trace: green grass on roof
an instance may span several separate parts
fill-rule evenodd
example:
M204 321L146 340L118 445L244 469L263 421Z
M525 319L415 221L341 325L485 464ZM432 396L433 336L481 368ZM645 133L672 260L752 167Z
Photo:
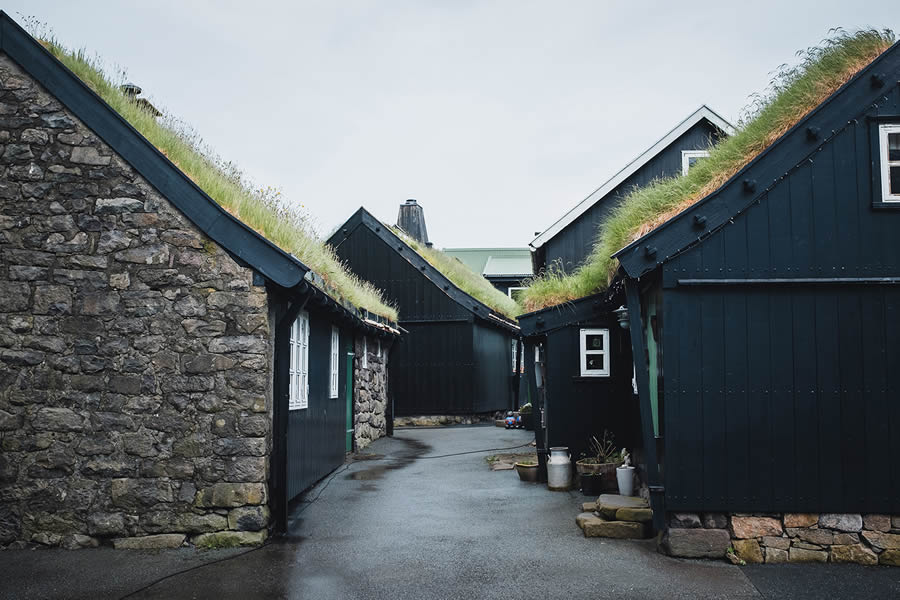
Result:
M492 285L487 279L473 271L461 261L434 248L429 248L410 237L403 231L395 226L390 229L415 251L459 288L466 293L488 306L496 312L514 320L522 311L521 307L512 299Z
M43 45L146 138L208 195L231 214L278 246L296 257L326 281L326 293L396 322L398 317L397 310L386 302L381 291L352 273L337 257L332 249L315 234L303 209L284 201L278 192L271 189L256 189L247 183L240 170L232 163L224 162L202 144L200 137L171 117L155 118L120 90L120 85L125 81L123 73L114 78L106 72L100 59L81 50L71 50L61 44L38 23L32 21L27 24ZM35 24L44 31L35 31Z
M592 254L573 273L566 273L555 263L531 280L522 296L525 309L532 311L580 298L606 289L619 266L612 254L652 230L713 192L857 73L893 44L895 38L892 31L867 29L851 33L836 29L818 46L799 52L797 66L780 66L766 92L752 97L736 134L717 143L710 151L710 156L694 165L687 175L657 180L644 187L632 190L600 225Z

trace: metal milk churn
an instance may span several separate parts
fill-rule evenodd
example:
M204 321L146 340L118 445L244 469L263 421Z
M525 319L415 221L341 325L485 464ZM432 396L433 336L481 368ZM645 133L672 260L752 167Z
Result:
M566 491L571 488L572 472L571 458L568 452L568 447L550 447L550 457L547 464L548 489L556 491Z

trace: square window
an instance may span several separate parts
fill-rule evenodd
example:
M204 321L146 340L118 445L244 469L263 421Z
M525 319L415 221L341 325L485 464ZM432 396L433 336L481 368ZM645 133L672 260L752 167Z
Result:
M682 175L687 175L690 169L699 161L709 156L709 151L705 150L682 150Z
M610 373L609 350L609 329L580 329L580 372L582 377L608 377Z

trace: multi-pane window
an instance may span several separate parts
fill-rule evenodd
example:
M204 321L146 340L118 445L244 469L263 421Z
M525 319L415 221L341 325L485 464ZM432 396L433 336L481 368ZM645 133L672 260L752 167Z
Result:
M581 377L608 377L610 373L609 352L609 329L580 329L580 347Z
M361 369L368 369L368 363L367 338L363 337L362 353L361 362Z
M882 202L900 202L900 124L887 124L879 126L879 134L882 198Z
M682 174L687 175L690 169L699 161L709 156L709 151L703 150L684 150L682 153Z
M309 386L308 377L309 315L305 312L301 312L292 325L290 335L290 361L289 374L290 380L289 403L289 410L304 409L308 407Z
M330 383L330 398L337 398L339 395L338 389L339 383L339 331L337 327L332 326L331 333Z

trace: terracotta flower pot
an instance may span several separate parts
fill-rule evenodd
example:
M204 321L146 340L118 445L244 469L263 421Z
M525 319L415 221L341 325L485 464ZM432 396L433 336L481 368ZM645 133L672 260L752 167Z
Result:
M521 481L535 483L538 479L538 464L529 465L516 462L515 467Z

